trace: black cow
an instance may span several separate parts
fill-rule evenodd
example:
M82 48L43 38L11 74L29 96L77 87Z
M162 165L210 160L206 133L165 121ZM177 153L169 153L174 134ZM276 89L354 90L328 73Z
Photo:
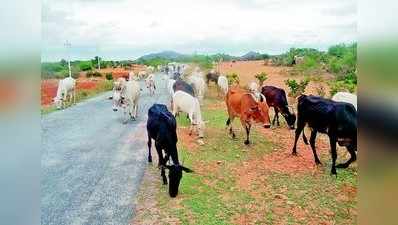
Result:
M279 112L282 114L286 121L288 125L291 129L294 129L294 125L296 120L296 115L292 112L289 111L288 103L285 92L283 89L272 86L263 86L261 90L261 93L265 96L266 100L267 103L269 107L273 107L274 109L275 114L272 123L273 126L275 122L276 119L277 126L281 125L279 123Z
M296 148L297 141L306 124L311 128L310 144L314 155L315 163L317 164L321 164L316 152L315 143L317 132L325 133L329 136L330 146L331 146L332 164L331 174L337 175L336 168L347 168L350 164L356 160L357 140L357 112L352 104L341 102L337 102L317 96L311 96L301 95L298 99L298 112L297 127L295 133L295 140L292 152L293 155L297 155ZM345 146L351 156L347 162L341 164L335 165L337 157L336 142L341 146ZM305 143L308 144L308 142L303 131L303 138Z
M191 85L186 82L182 80L175 80L177 81L173 84L173 88L174 92L178 91L179 90L183 91L193 96L194 97L195 97L195 93L193 88L192 85Z
M172 197L176 197L178 193L179 184L182 177L182 171L189 173L193 172L192 170L183 166L179 164L178 154L176 145L178 141L176 131L176 121L172 113L168 111L166 105L160 104L153 104L148 111L147 131L148 135L148 147L149 149L148 162L152 162L151 149L152 143L151 139L155 139L155 146L158 154L159 160L158 164L161 170L161 175L163 180L163 184L166 185L167 183L167 179L165 175L165 169L169 169L169 195ZM173 164L169 165L165 165L169 160L171 156ZM163 158L163 151L165 152L165 156Z
M206 74L206 82L208 86L211 80L212 81L217 85L218 79L220 75L218 73L214 73L210 72Z

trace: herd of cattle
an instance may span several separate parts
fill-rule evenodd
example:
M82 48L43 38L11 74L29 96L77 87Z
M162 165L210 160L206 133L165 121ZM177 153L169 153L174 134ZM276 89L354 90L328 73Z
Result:
M196 67L188 77L186 71L190 65L172 63L156 68L163 73L161 78L165 83L169 94L171 113L166 105L156 104L149 108L147 126L149 155L147 161L152 162L151 150L153 138L159 158L159 166L164 185L168 183L164 170L169 169L169 195L174 198L178 193L178 188L183 172L192 172L192 170L183 166L179 162L177 150L176 116L181 112L186 113L190 121L190 135L196 132L199 142L203 144L205 125L201 112L201 107L206 90L211 81L217 84L219 92L224 96L228 114L226 125L232 138L236 137L232 124L235 118L239 118L242 126L246 132L246 138L243 144L250 144L250 131L253 124L258 123L267 129L276 124L280 127L279 118L279 113L285 118L287 125L290 129L295 129L294 144L292 151L293 156L297 154L296 145L301 134L304 142L308 146L308 141L304 132L304 127L308 126L311 130L309 143L313 152L315 163L321 164L316 152L315 142L318 132L328 135L330 143L332 159L331 173L336 175L336 168L346 168L356 160L357 140L357 99L356 95L344 92L339 92L330 99L311 95L301 95L297 100L297 114L293 107L289 106L284 89L272 86L259 87L257 83L253 82L248 85L248 89L243 89L238 86L229 85L227 77L213 71L205 75ZM123 108L126 123L130 119L135 120L137 116L140 94L142 90L139 80L144 77L131 74L128 79L120 78L114 82L113 95L113 111ZM337 154L336 143L347 148L351 156L347 162L336 165ZM151 96L156 92L155 74L151 73L145 77L146 88L148 88ZM68 95L61 85L60 80L59 91L61 97ZM274 117L271 124L269 114L269 106L274 109ZM56 103L60 98L57 91ZM167 166L170 156L172 162ZM64 84L69 84L66 79Z

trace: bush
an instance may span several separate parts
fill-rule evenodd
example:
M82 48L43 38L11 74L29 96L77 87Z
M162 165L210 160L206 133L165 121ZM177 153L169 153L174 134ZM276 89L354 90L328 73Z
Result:
M100 72L96 71L89 71L86 73L86 77L88 78L93 77L102 77L102 74Z
M92 69L92 65L91 62L87 61L84 61L79 63L79 67L81 71L87 71Z
M113 76L112 73L106 73L105 78L108 80L113 80Z
M336 94L338 92L348 92L352 93L355 92L356 86L356 85L352 83L348 83L344 81L334 81L330 83L329 82L330 90L330 95L332 96Z
M309 79L307 78L302 80L298 83L297 82L297 81L292 79L292 80L289 79L285 80L285 84L289 87L290 91L288 94L288 96L292 97L296 97L304 93L306 88L309 83Z
M267 80L267 78L268 78L266 73L265 72L261 72L261 73L255 75L255 78L259 81L260 87L262 86L265 80Z
M239 75L235 73L231 73L233 74L228 74L227 77L229 85L235 84L233 83L239 84L240 78L239 80Z

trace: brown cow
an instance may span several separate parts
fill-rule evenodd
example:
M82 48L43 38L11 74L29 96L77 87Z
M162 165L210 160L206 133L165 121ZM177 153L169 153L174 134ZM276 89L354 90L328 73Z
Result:
M245 90L238 88L233 88L228 91L226 98L226 102L228 110L229 117L225 124L229 127L229 132L235 139L235 134L232 128L232 123L235 117L240 117L241 124L246 130L246 134L247 138L244 142L247 146L250 142L249 139L250 129L253 121L263 124L264 128L270 128L270 120L268 112L268 106L265 101L265 97L261 94L260 101L261 102L257 102L255 97L249 92Z

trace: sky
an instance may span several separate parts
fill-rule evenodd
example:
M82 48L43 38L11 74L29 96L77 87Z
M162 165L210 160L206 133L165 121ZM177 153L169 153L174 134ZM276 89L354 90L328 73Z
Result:
M71 59L88 59L98 55L106 59L118 60L123 59L134 59L145 54L169 50L187 54L195 53L204 54L224 53L239 56L251 51L272 54L280 54L292 47L308 47L326 50L329 46L340 43L349 43L357 41L357 2L352 0L336 0L332 1L314 0L303 0L297 1L285 0L153 0L42 0L42 61L56 61L69 56L64 44L67 40L71 43L70 54Z

